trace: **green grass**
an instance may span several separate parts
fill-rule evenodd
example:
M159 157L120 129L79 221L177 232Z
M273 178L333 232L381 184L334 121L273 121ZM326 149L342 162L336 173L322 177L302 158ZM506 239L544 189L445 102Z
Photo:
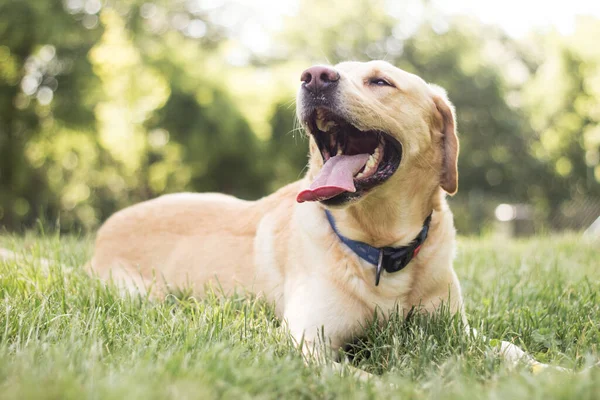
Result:
M374 382L362 383L349 376L341 377L326 367L315 365L305 366L301 356L280 328L271 306L255 299L210 297L203 299L169 297L164 303L138 297L120 297L115 287L104 287L79 270L91 252L91 240L50 236L30 235L23 237L0 236L0 245L25 256L25 261L0 261L0 399L54 398L59 399L103 398L126 399L249 398L322 398L545 399L600 399L600 369L582 369L600 359L600 243L585 242L576 236L547 237L508 242L491 239L461 239L455 266L463 287L470 324L491 338L508 340L523 347L541 361L584 371L577 375L548 371L535 376L525 367L509 368L483 340L464 335L460 322L445 313L429 318L417 316L406 323L397 317L382 328L366 327L366 339L354 348L354 362L362 368L381 375ZM39 265L38 256L51 259L50 273L45 275ZM75 265L75 270L62 270L60 265Z

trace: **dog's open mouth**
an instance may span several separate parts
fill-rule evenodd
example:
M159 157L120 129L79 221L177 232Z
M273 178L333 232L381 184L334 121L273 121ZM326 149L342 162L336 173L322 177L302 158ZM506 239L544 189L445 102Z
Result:
M330 205L337 205L359 197L372 188L382 183L392 176L400 164L402 153L402 148L399 142L386 133L376 130L362 131L343 118L323 108L317 108L306 122L309 133L313 135L323 158L324 164L321 170L308 189L304 190L297 195L297 202L314 201L320 201Z

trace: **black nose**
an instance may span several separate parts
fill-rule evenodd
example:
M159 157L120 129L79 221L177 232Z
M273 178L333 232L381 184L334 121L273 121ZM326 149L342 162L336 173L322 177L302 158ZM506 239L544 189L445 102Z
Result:
M307 69L302 73L301 78L304 87L311 92L315 93L336 85L340 78L339 73L333 68L325 66L314 66Z

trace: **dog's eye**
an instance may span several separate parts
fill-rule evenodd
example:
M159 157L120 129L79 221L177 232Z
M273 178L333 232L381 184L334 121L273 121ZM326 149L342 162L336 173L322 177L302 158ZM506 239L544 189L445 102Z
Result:
M390 82L385 79L381 78L372 78L369 80L369 84L379 86L386 86L393 87L393 86Z

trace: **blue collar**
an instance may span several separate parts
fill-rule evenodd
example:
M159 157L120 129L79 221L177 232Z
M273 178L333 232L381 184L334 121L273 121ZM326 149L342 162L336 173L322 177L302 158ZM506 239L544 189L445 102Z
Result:
M415 239L408 245L396 248L392 247L387 247L377 248L369 245L363 242L352 240L342 235L337 229L333 217L329 211L325 210L326 215L333 230L342 242L348 246L359 257L377 267L375 285L378 286L380 279L382 270L391 273L398 272L407 266L413 258L417 256L428 234L429 227L431 220L431 213L425 220L422 229Z

